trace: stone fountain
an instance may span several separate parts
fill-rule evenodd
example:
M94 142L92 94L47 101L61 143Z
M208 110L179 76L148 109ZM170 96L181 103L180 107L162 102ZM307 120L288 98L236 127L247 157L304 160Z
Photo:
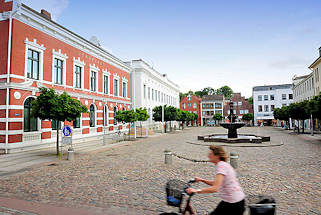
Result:
M233 110L234 110L233 102L230 102L229 105L230 109L230 113L228 117L230 122L220 123L220 127L221 126L227 129L228 129L228 134L215 134L200 136L198 136L198 140L202 140L205 142L215 142L236 143L259 143L271 141L269 136L261 136L250 134L238 134L236 130L246 125L242 122L237 122L235 121L236 117Z
M221 126L227 129L228 129L228 138L236 138L238 137L237 130L238 129L246 125L244 124L246 123L236 122L235 121L236 117L233 111L234 110L233 106L233 102L230 102L229 105L230 109L230 113L228 117L230 121L229 123L220 123L220 127Z

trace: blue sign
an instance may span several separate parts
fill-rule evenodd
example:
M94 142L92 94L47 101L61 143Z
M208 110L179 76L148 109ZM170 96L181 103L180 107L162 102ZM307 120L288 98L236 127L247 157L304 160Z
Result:
M65 126L64 126L62 131L65 137L66 136L70 136L72 132L71 127L67 125Z

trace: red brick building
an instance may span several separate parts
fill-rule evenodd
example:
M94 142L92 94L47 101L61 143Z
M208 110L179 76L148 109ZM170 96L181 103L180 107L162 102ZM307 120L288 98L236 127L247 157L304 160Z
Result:
M226 119L230 112L229 108L230 109L229 105L230 101L233 102L234 114L237 115L239 120L241 120L243 115L243 114L252 113L253 115L253 105L249 103L247 99L244 98L246 97L241 96L241 93L234 93L231 98L224 103L224 116Z
M30 116L31 102L38 94L38 88L42 86L52 88L59 92L66 92L74 98L79 99L91 112L83 114L76 122L64 122L73 126L73 138L78 139L86 137L97 137L103 133L103 127L112 132L117 129L126 130L128 126L113 121L114 112L118 109L130 109L130 67L118 58L109 53L96 44L85 39L51 20L49 13L45 11L37 12L16 0L11 1L5 0L0 0L0 134L0 150L9 151L18 148L55 142L56 131L52 127L52 123L48 121L41 121Z
M186 111L188 111L192 113L196 113L198 115L197 124L198 125L200 125L201 121L201 110L200 106L201 102L201 98L197 96L193 95L188 95L187 97L183 97L180 102L180 109ZM192 122L193 124L194 126L194 122Z

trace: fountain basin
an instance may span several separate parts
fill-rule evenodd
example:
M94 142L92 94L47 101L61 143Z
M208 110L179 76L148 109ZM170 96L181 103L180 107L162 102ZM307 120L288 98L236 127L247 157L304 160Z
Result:
M237 128L238 129L246 125L244 124L246 123L239 123L233 122L235 123L220 123L220 127L221 126L227 129L228 129L228 138L238 138L237 132Z
M213 135L198 136L198 140L202 140L205 142L215 142L234 143L257 143L268 142L270 141L270 137L268 136L261 136L250 134L239 134L237 138L229 138L227 134L211 134Z

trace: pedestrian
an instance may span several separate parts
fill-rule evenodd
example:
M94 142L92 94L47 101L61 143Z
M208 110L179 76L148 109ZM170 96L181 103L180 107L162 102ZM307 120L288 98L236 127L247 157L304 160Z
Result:
M201 194L219 192L222 200L214 211L209 214L212 215L242 215L245 210L245 195L237 179L235 170L233 168L227 161L228 157L222 146L216 146L212 145L208 154L209 162L213 163L216 167L216 176L213 181L195 177L195 182L203 182L211 187L200 189L188 188L186 193L197 193Z

